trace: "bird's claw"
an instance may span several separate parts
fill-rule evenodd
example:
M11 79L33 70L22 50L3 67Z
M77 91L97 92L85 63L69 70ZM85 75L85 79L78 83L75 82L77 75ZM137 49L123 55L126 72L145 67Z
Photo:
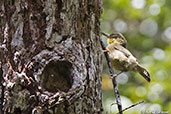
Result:
M114 75L110 76L111 79L115 78L119 75L117 74L112 74Z
M105 53L110 51L107 49L106 49L102 51L105 52Z
M119 74L114 74L110 76L111 79L115 78L121 74L122 72L117 73Z

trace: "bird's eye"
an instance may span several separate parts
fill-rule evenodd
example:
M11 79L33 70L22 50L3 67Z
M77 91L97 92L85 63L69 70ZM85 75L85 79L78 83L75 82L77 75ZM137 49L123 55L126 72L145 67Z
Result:
M119 37L117 36L112 37L116 39Z
M117 39L119 37L116 35L111 35L111 38L113 38Z

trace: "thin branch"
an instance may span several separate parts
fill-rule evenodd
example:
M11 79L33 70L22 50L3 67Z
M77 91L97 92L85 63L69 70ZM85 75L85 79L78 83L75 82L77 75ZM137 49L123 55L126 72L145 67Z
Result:
M122 112L123 112L129 109L138 105L142 103L144 103L144 101L140 101L140 102L134 104L122 110ZM116 113L119 114L119 113L120 112Z
M118 90L117 83L115 77L113 77L114 73L113 74L112 66L110 61L109 56L107 52L104 52L105 57L109 68L109 71L112 78L113 76L112 80L114 91L114 92L116 99L117 104L119 112L119 114L123 114L122 111L122 107L120 95ZM103 50L107 49L106 48L103 42L99 36L100 43Z

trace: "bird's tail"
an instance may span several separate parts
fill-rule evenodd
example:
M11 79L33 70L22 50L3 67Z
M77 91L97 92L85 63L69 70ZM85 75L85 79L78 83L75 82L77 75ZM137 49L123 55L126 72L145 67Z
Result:
M139 73L140 74L149 82L151 81L150 76L150 75L147 70L142 67L143 66L138 65L137 70Z

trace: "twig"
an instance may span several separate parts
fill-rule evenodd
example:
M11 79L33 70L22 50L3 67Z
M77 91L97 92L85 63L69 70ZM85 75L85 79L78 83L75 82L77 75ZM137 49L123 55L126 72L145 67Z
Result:
M138 105L142 103L144 103L144 101L140 101L140 102L134 104L122 110L122 112L123 112L129 109ZM120 112L116 113L119 114L119 113Z
M123 114L122 111L122 106L120 96L117 85L115 77L113 77L112 80L113 85L114 89L114 93L116 98L117 106L118 106L119 114ZM111 62L110 61L109 56L107 52L104 52L105 57L109 68L110 75L113 76L114 74L112 68ZM103 42L99 36L100 43L103 50L107 49L106 48Z

